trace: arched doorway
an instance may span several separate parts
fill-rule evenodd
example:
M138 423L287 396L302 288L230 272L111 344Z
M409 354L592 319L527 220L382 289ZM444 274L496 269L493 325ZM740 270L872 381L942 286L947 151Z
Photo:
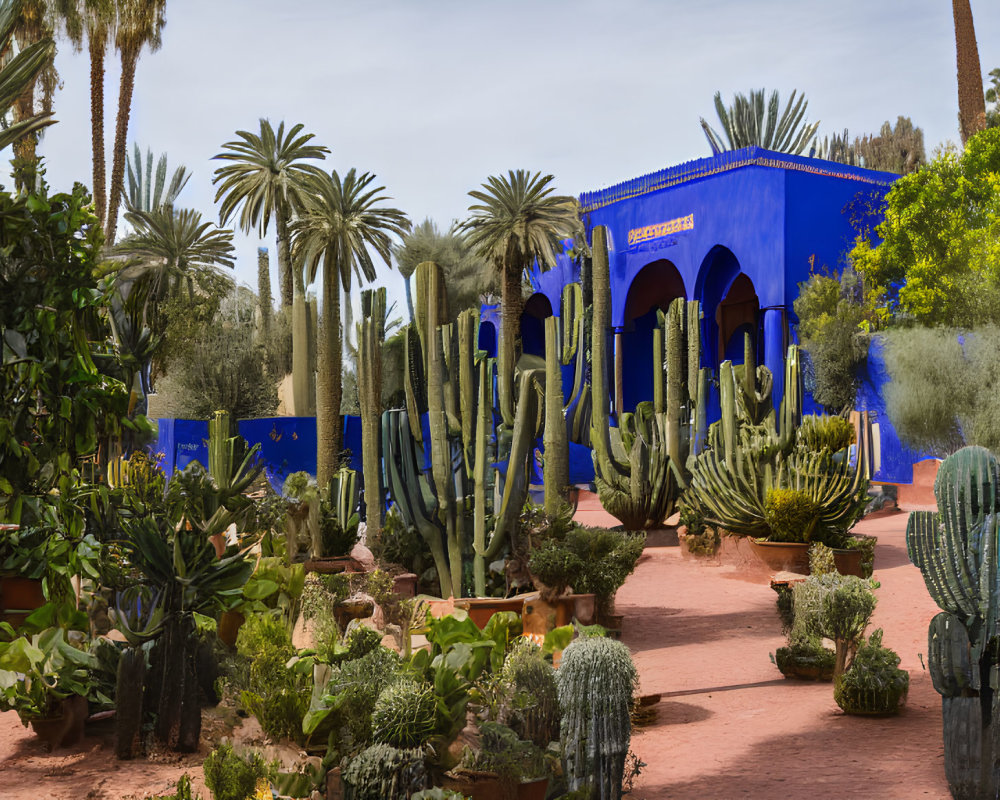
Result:
M521 337L523 353L543 357L545 352L544 320L553 315L552 305L548 297L541 293L535 293L529 297L525 303L521 316Z
M492 358L497 356L497 328L492 322L484 321L480 323L478 335L478 349L485 351L488 357Z
M695 293L702 305L703 329L702 366L716 369L721 362L729 358L735 363L743 363L743 333L750 330L758 349L758 364L762 359L759 344L759 300L752 282L742 271L738 258L727 248L717 244L707 254L700 269Z
M675 265L667 259L661 259L644 266L633 278L626 297L624 320L625 325L618 343L620 350L622 385L621 389L622 411L632 411L640 401L653 400L653 331L657 324L658 311L666 311L672 301L679 297L687 297L683 279Z
M750 334L759 364L763 355L760 338L759 321L760 304L752 282L746 274L740 273L734 280L726 295L716 308L715 320L719 334L719 362L729 359L734 363L744 363L744 340L746 332Z

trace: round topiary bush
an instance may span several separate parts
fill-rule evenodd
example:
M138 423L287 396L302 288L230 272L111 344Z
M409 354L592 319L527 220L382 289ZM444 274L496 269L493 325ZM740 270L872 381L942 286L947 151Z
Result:
M802 543L810 541L819 519L819 507L806 492L794 489L778 488L768 492L764 503L764 517L769 530L768 540L774 542L793 542Z
M849 669L835 680L834 698L840 708L849 714L885 715L896 714L908 691L909 675L907 671L898 668L901 658L892 650L882 646L882 629L877 629L867 641L861 643Z
M386 687L378 696L372 716L373 739L377 742L403 748L421 746L435 729L435 698L431 687L408 680L401 680Z

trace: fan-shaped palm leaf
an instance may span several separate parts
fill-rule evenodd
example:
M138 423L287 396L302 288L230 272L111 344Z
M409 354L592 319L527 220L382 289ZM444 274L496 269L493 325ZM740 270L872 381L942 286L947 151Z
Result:
M299 217L291 225L293 247L311 281L322 266L323 290L318 359L317 401L318 481L323 486L335 468L341 445L340 415L342 366L342 346L340 308L340 286L346 292L350 291L353 275L366 282L374 281L377 274L370 250L390 267L392 238L410 231L410 222L401 210L381 205L390 198L382 194L384 187L371 187L376 177L368 172L358 175L353 167L342 179L337 172L314 177L309 183L309 194Z
M225 143L222 151L214 158L231 162L215 170L213 181L218 187L215 201L220 202L220 224L224 225L239 212L239 226L248 233L256 229L265 237L272 214L275 218L282 306L291 305L293 287L288 226L294 212L303 206L305 187L308 179L325 177L325 173L317 166L302 162L308 159L322 160L330 150L325 146L309 144L314 134L302 134L303 124L296 124L285 134L285 123L281 122L276 133L268 119L260 119L260 133L237 131L238 140Z
M505 421L513 422L512 383L517 355L522 299L522 276L536 261L542 269L553 266L564 241L582 234L578 201L570 196L553 195L553 176L512 169L506 178L491 176L481 190L470 191L469 196L478 201L469 207L470 216L459 229L467 233L468 244L481 256L493 264L502 277L500 375L501 387L501 408Z

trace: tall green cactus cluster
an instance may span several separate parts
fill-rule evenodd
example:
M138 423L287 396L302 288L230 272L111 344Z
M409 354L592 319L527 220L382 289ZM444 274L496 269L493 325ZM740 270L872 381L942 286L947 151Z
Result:
M384 509L380 461L381 453L379 437L380 433L382 405L382 349L385 339L386 288L361 292L361 320L357 323L358 345L358 387L362 434L362 456L367 530L375 535L381 529Z
M247 489L260 472L259 468L255 470L250 468L261 447L259 443L248 449L246 440L236 432L235 422L226 411L216 411L213 419L209 421L208 471L218 487L230 496L241 494Z
M721 419L709 429L707 449L693 461L686 500L699 509L709 523L735 534L766 538L771 534L766 507L769 494L778 489L793 489L806 495L818 514L810 537L833 547L841 546L848 531L860 517L866 504L870 473L865 442L858 449L858 459L850 460L846 441L836 452L825 446L816 448L816 431L833 424L833 417L811 417L809 425L802 429L802 379L798 347L790 345L785 362L785 394L777 412L771 402L772 377L768 369L754 364L752 347L747 343L744 365L734 367L728 360L719 367Z
M640 403L634 413L620 413L618 427L610 426L607 404L610 395L607 368L607 332L610 327L610 278L606 228L599 226L592 231L593 289L591 380L593 402L591 410L591 434L596 484L603 507L631 530L658 527L672 512L687 481L686 462L704 440L705 408L709 371L700 369L700 310L697 302L674 301L654 334L654 402Z
M1000 652L998 648L1000 613L1000 492L1000 465L994 455L980 447L964 447L941 463L935 483L938 512L912 512L907 525L907 546L910 559L921 570L929 593L942 610L929 624L928 662L934 687L942 696L942 706L946 776L954 798L995 798L1000 787L996 767L1000 754L998 691L1000 684Z

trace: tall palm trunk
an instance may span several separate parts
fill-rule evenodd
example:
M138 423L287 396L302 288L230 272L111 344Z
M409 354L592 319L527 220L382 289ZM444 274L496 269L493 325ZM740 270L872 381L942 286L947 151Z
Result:
M290 307L293 303L295 278L291 262L290 250L289 211L285 206L281 205L275 209L276 232L277 236L278 270L279 274L278 282L282 308Z
M294 416L308 416L311 412L313 402L310 393L311 382L309 375L310 369L309 344L309 311L306 300L304 278L301 269L297 269L294 276L295 285L292 309L292 360L293 412Z
M956 44L960 133L963 146L972 135L986 128L985 103L981 70L970 0L953 0L953 10Z
M258 302L261 316L260 329L261 338L269 344L270 336L270 329L273 312L269 266L269 255L266 247L258 247Z
M92 157L93 165L93 194L96 212L100 224L105 224L107 208L106 178L104 140L104 77L105 69L104 62L107 43L107 28L90 31L89 40L91 98Z
M340 276L338 266L332 253L328 253L323 270L323 306L319 333L317 397L317 481L321 487L325 487L336 468L342 445L340 414L342 394L342 362L340 292Z
M499 386L501 415L505 424L512 427L514 420L514 377L520 342L520 320L522 309L522 269L519 263L505 265L503 277L501 305L501 328L499 360Z
M136 68L140 52L140 47L130 47L122 50L121 54L122 68L119 95L119 101L113 155L113 162L108 202L108 213L105 225L105 240L108 247L114 244L118 212L124 184L125 165L128 129Z

